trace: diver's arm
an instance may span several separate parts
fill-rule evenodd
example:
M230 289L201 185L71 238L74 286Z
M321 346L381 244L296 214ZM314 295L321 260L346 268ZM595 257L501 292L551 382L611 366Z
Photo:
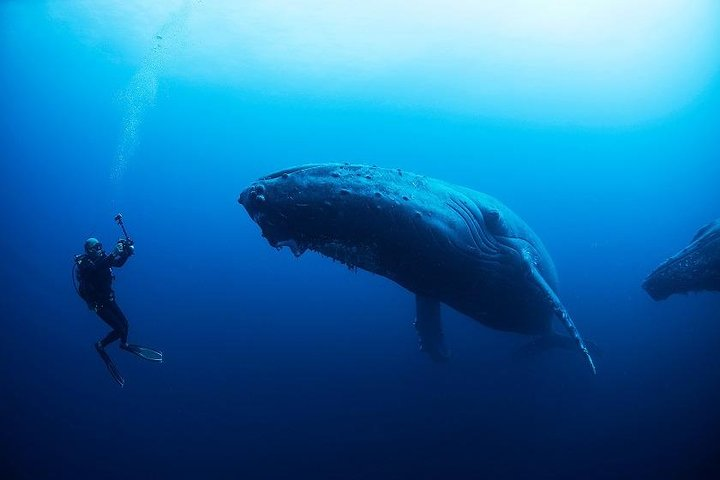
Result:
M114 260L112 264L113 267L122 267L126 262L130 256L130 254L117 254L113 253L112 255Z
M116 246L112 254L107 256L113 259L110 266L118 267L122 267L134 252L134 246L130 243L119 241Z
M90 261L91 269L96 270L108 268L114 266L115 262L115 253L113 252L99 259L91 259Z

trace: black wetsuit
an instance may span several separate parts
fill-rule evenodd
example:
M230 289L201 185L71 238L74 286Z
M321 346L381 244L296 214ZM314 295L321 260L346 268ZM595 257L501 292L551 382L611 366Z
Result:
M113 330L99 342L102 349L119 338L123 345L127 343L129 326L125 316L116 303L112 283L114 276L112 272L112 267L122 267L132 253L130 248L126 248L120 253L112 253L98 257L93 257L87 254L81 255L77 261L77 278L79 286L79 294L104 322L105 321Z

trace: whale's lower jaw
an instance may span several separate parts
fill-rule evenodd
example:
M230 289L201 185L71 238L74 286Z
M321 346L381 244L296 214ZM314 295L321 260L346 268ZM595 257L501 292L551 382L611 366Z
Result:
M384 275L385 273L378 258L377 252L374 248L361 244L353 244L337 241L339 242L329 242L319 245L313 245L309 249L329 258L340 262L352 269L360 268L376 274Z

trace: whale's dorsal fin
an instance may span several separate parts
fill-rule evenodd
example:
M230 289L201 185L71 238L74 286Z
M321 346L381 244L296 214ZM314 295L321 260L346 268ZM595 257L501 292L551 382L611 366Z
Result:
M594 363L586 345L572 319L554 291L548 284L530 259L526 256L526 262L529 268L529 273L533 281L543 293L548 301L552 306L553 310L561 321L568 332L574 340L579 349L582 351L590 365L594 374L596 374L596 369Z
M414 325L418 334L420 347L421 351L426 352L434 361L439 362L445 361L449 359L449 353L444 341L444 337L442 329L440 303L437 299L417 294L416 295L416 318Z

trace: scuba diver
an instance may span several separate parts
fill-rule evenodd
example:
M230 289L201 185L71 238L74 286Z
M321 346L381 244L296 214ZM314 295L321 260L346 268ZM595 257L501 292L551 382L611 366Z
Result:
M114 380L122 387L125 381L118 369L105 350L108 345L119 339L120 343L120 348L147 360L155 362L162 362L163 358L162 352L146 347L128 343L128 321L116 302L112 284L114 277L111 267L122 267L134 253L134 244L128 236L122 221L122 217L119 213L115 218L116 222L122 227L125 237L118 240L112 252L107 255L103 250L102 244L95 238L88 238L84 244L84 254L75 256L74 279L77 293L98 316L111 327L113 330L95 344L95 348L107 367Z

